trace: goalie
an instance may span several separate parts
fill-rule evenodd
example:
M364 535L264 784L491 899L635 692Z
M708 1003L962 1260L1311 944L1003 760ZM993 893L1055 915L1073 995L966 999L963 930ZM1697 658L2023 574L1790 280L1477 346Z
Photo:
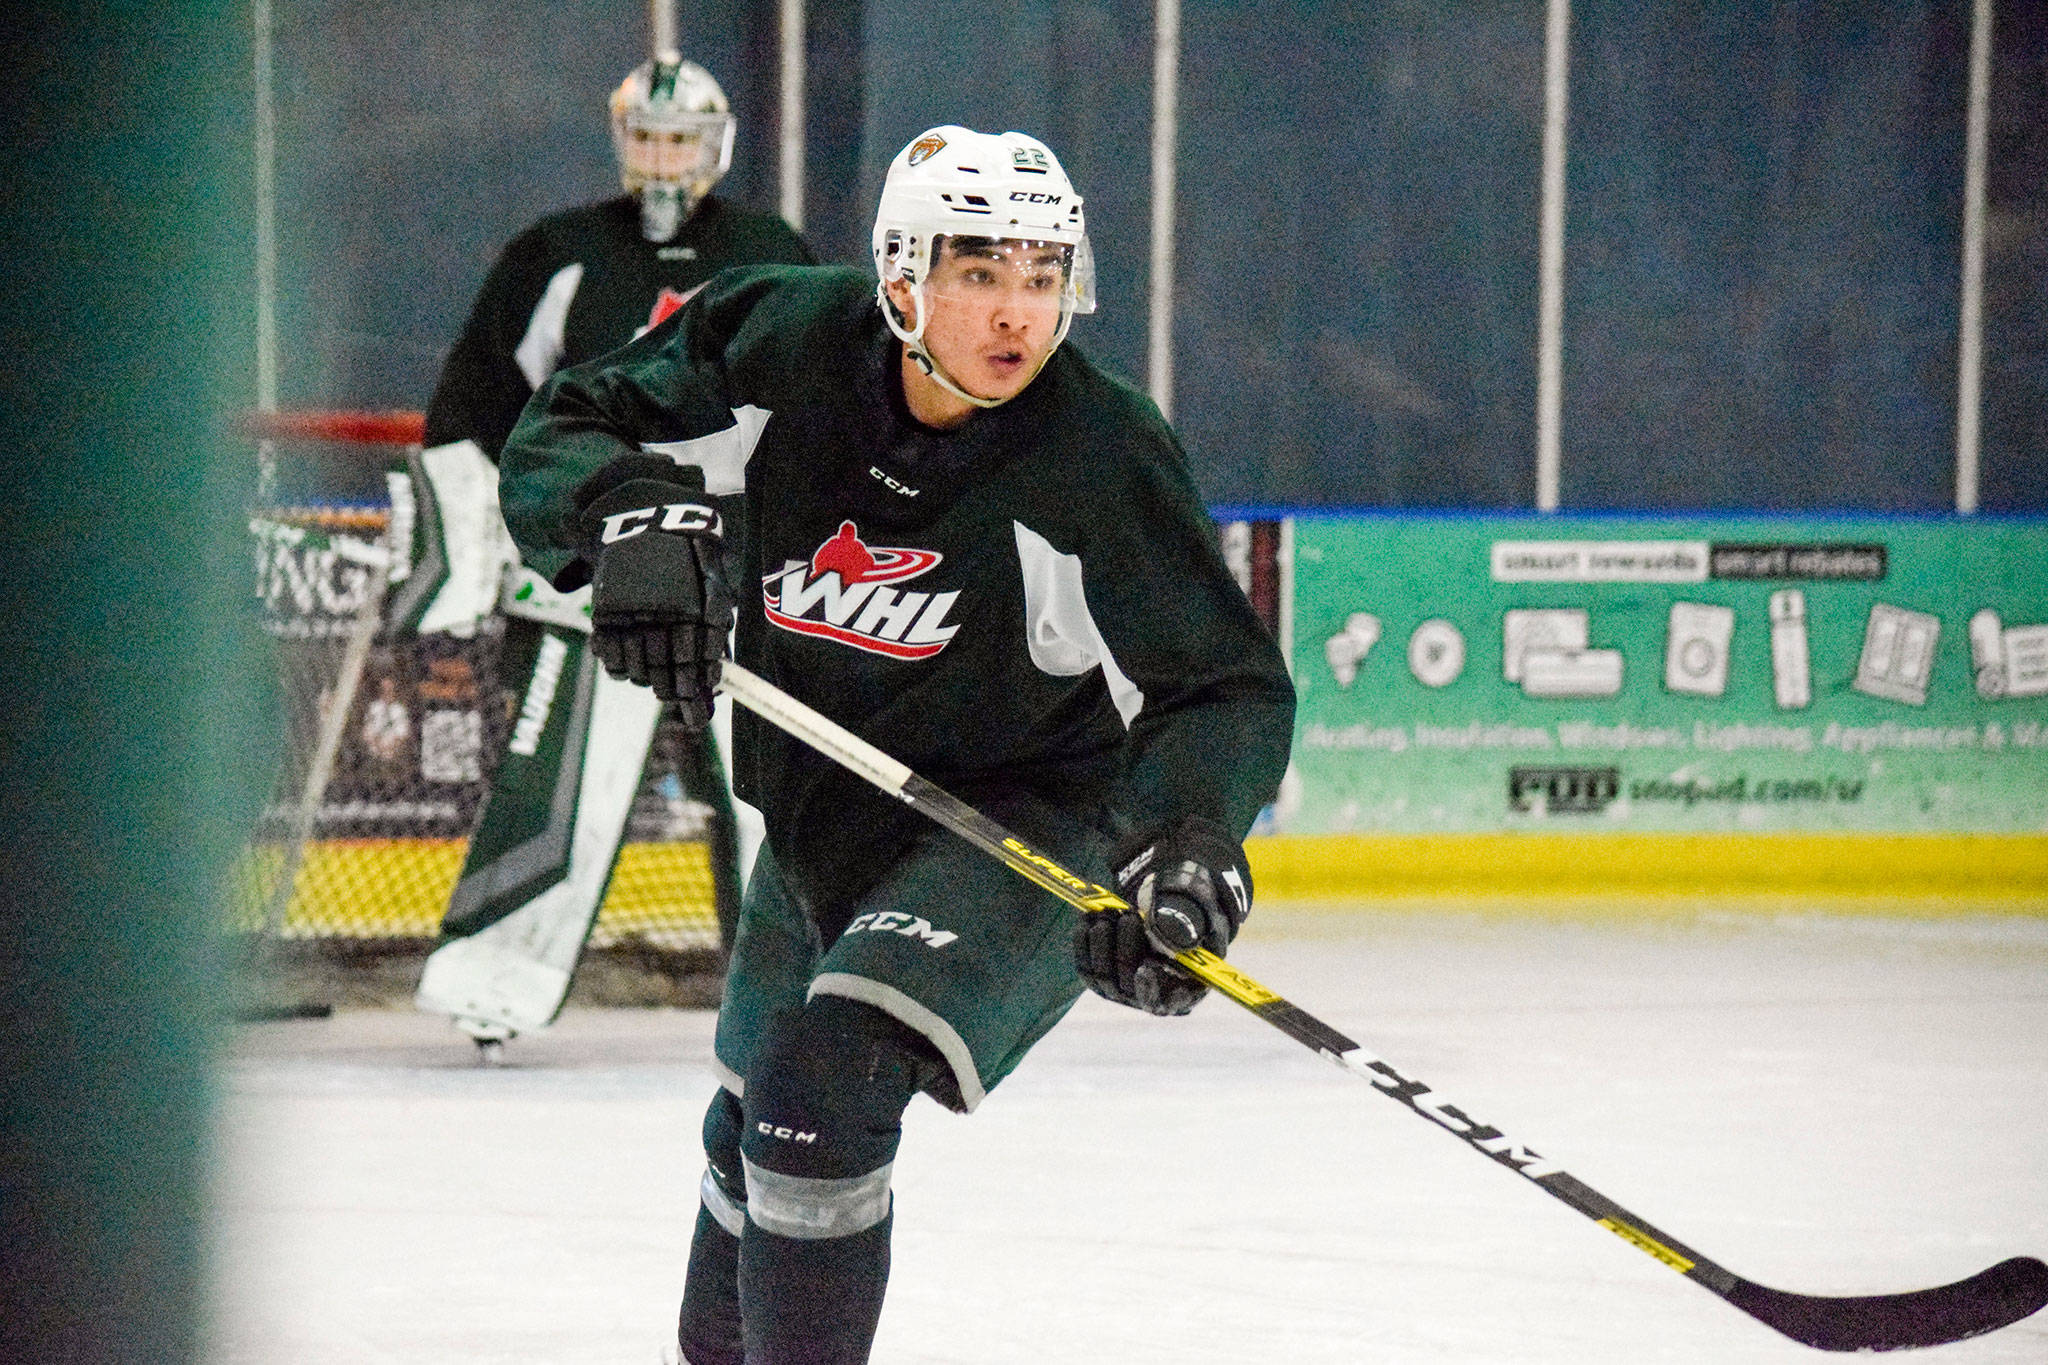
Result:
M730 164L735 126L724 92L707 72L666 49L628 75L610 97L611 127L625 194L542 219L513 239L495 263L439 376L413 483L430 549L393 599L398 625L467 631L493 609L505 617L502 673L514 693L516 722L442 924L443 944L427 962L416 999L422 1009L446 1013L485 1045L548 1024L560 1008L620 847L627 816L658 727L659 703L650 694L598 674L588 653L587 594L563 594L513 561L498 516L494 462L531 394L558 368L603 355L661 321L719 269L743 263L812 261L804 242L778 217L746 210L711 192ZM744 855L714 737L706 732L667 734L680 750L687 793L719 810L711 844L722 940L729 948Z
M1231 577L1174 435L1151 403L1061 343L1094 294L1081 200L1051 152L1034 138L941 126L912 141L890 165L872 237L876 279L848 269L764 267L723 272L671 318L618 355L563 371L541 389L507 446L500 480L507 521L529 564L562 591L593 583L594 647L610 672L648 686L697 726L707 724L734 611L736 659L1093 878L1115 886L1137 909L1080 918L1063 904L750 713L734 719L736 790L763 811L767 834L748 884L715 1037L722 1087L704 1121L708 1161L677 1336L690 1365L831 1365L868 1359L888 1275L892 1172L904 1109L917 1092L970 1112L1067 1010L1084 987L1156 1015L1185 1014L1206 990L1168 963L1159 919L1174 916L1187 939L1223 953L1252 903L1240 840L1278 785L1291 737L1294 696L1281 658Z

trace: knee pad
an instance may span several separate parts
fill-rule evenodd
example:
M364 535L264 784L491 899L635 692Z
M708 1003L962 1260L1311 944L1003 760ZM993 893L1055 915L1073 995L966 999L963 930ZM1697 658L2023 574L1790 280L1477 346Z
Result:
M848 1236L878 1224L890 1211L889 1177L900 1136L902 1112L938 1058L923 1037L869 1004L823 995L771 1023L747 1079L740 1140L749 1214L758 1226L783 1236L810 1239Z

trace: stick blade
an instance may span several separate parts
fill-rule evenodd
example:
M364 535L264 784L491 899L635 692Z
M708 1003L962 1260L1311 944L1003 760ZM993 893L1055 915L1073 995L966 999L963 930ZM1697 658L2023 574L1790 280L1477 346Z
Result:
M1873 1352L1936 1346L1978 1336L2021 1320L2048 1304L2048 1264L2031 1257L2013 1257L1964 1280L1942 1286L1897 1294L1862 1297L1807 1296L1775 1290L1740 1279L1725 1298L1760 1321L1806 1346L1828 1351Z

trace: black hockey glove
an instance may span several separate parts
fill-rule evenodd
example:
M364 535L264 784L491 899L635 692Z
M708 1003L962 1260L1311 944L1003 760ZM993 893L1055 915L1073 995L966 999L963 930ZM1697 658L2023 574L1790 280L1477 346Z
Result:
M701 473L655 457L631 455L608 466L578 489L578 528L584 558L592 565L592 649L613 677L650 687L693 733L707 726L735 607L722 570L722 526L719 514L704 493Z
M1157 1015L1181 1015L1190 1011L1208 990L1171 963L1172 955L1198 946L1222 956L1249 912L1252 887L1240 844L1214 823L1191 816L1171 828L1125 847L1115 862L1117 892L1135 908L1129 911L1085 913L1074 931L1076 969L1090 988L1111 1000Z

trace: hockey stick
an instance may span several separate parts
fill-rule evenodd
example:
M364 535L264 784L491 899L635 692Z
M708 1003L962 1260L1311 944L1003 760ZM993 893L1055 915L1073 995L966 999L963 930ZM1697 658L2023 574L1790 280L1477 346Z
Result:
M1939 1345L1969 1338L2015 1323L2048 1304L2048 1265L2032 1257L2013 1257L1964 1280L1935 1288L1867 1297L1810 1296L1771 1289L1733 1274L1442 1097L1205 949L1177 955L1183 969L1313 1051L1369 1081L1374 1087L1762 1323L1807 1346L1829 1351L1882 1351ZM728 661L720 686L738 703L941 824L1081 912L1129 909L1115 892L1070 873L985 816L768 682Z

